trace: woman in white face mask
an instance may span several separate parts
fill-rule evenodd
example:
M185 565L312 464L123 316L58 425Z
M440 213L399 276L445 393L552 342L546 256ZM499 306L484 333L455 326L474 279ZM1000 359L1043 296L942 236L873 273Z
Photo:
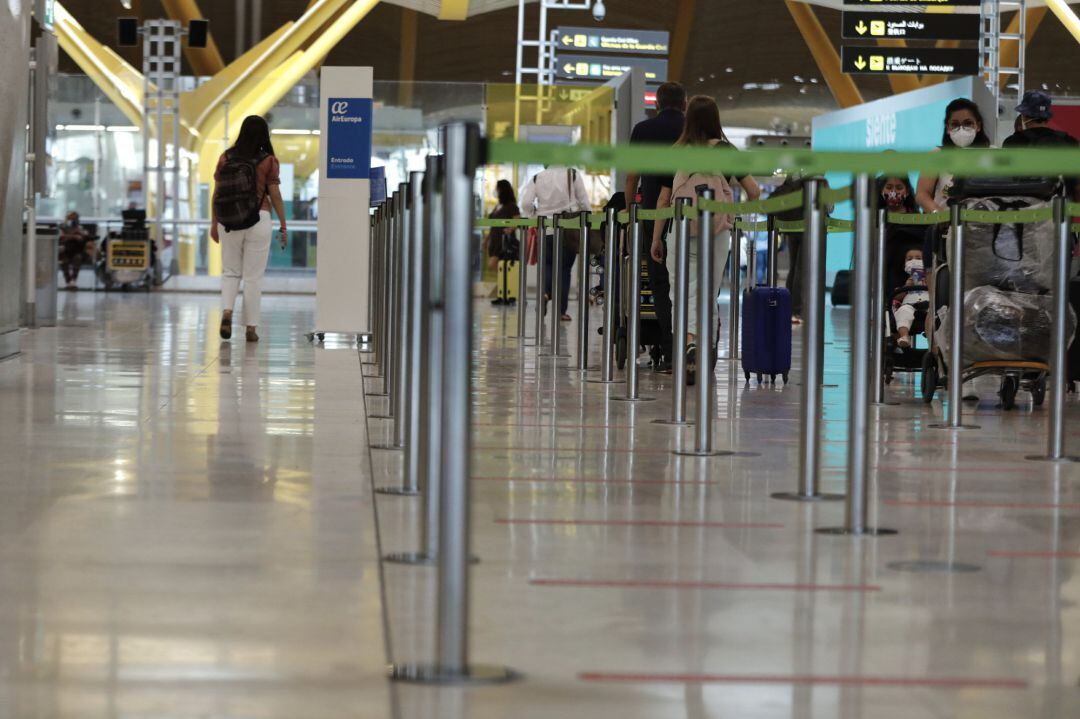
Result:
M945 116L945 126L941 148L946 149L977 147L985 148L990 146L989 138L985 133L982 115L977 105L969 99L959 98L947 105ZM940 176L928 175L920 175L915 200L925 213L929 213L946 210L949 192L953 184L952 174L944 174Z

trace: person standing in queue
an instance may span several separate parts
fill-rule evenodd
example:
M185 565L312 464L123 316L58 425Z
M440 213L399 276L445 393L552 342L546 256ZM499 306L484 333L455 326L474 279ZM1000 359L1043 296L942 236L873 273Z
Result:
M696 381L696 349L695 338L698 332L697 303L694 299L699 291L709 292L714 301L718 295L724 265L730 250L732 217L716 214L714 218L714 246L712 251L714 286L710 288L697 288L697 243L694 238L688 238L689 258L690 267L686 297L689 304L687 308L688 328L686 357L687 383L693 385ZM718 105L712 97L698 95L688 102L683 132L676 144L680 146L697 147L732 148L722 128ZM706 184L713 189L717 200L731 202L733 195L730 183L725 175L708 175L679 171L670 182L664 180L657 203L657 210L671 206L676 198L691 197L696 199L698 185ZM655 262L665 261L667 254L662 225L655 223L650 253ZM737 180L749 201L757 201L762 191L754 178L748 175ZM739 272L739 266L736 262L731 272Z
M574 216L583 211L591 211L591 206L582 175L576 169L558 166L550 166L526 182L519 194L521 217L531 218L542 216L556 220L561 216ZM567 313L573 266L577 256L582 234L580 230L563 230L559 266L561 286L558 308L561 321L571 321ZM546 269L545 286L545 314L547 310L547 301L551 299L553 277L552 242L545 242L544 260ZM553 227L549 224L547 232L553 235Z
M944 128L941 150L972 147L983 148L990 148L990 141L984 130L984 122L979 107L971 100L964 98L958 98L949 103L945 111ZM924 174L919 177L916 194L916 202L924 212L931 213L948 210L948 195L955 181L951 174L943 174L939 176Z
M1050 127L1049 122L1053 117L1052 100L1048 94L1037 90L1025 92L1021 102L1015 109L1018 114L1015 133L1004 141L1003 148L1042 148L1065 147L1076 148L1080 143L1076 138L1066 132ZM1068 197L1080 200L1080 182L1074 177L1064 179Z
M656 93L657 115L638 123L633 129L630 140L632 144L654 144L670 146L676 143L682 135L685 122L686 102L686 92L680 84L673 82L661 84ZM655 260L650 251L645 251L650 287L654 300L654 308L660 332L662 356L656 368L658 372L670 373L672 365L672 316L669 273L665 262ZM635 173L627 173L624 195L629 206L638 195L640 186L640 208L646 210L655 210L663 186L671 186L673 179L672 175L642 175ZM644 242L650 242L654 232L654 221L644 221L642 236Z
M269 258L272 232L271 206L278 216L280 224L280 241L283 251L287 246L287 231L284 204L280 191L280 167L271 142L269 126L264 118L253 115L245 118L236 143L220 156L214 176L215 186L212 203L213 212L210 237L222 246L222 315L219 332L222 339L231 339L233 312L241 281L244 286L243 308L247 342L257 342L261 308L261 286Z

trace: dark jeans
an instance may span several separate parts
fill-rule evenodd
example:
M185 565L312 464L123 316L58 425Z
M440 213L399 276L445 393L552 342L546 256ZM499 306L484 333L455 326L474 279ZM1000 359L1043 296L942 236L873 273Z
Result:
M803 311L802 294L802 280L804 271L801 252L802 234L785 234L784 238L788 244L789 258L789 269L785 284L791 295L792 303L792 311L794 316L801 316Z
M560 258L560 278L561 284L559 302L559 311L560 315L567 313L570 287L572 279L573 267L577 256L576 252L572 253L568 249L565 241L568 233L564 233L563 238L564 242L561 249ZM545 249L544 255L545 275L545 293L549 298L552 294L553 276L552 269L553 237L548 237L544 245Z
M655 312L661 338L661 350L665 359L671 360L673 340L672 331L672 310L670 276L666 264L656 262L652 257L650 251L655 223L645 220L643 230L643 255L647 260L647 266L650 286L653 296ZM667 250L665 241L665 256Z
M63 243L63 249L60 254L61 258L61 267L65 280L68 284L75 282L80 272L87 243L85 239L78 239L76 240L65 240Z

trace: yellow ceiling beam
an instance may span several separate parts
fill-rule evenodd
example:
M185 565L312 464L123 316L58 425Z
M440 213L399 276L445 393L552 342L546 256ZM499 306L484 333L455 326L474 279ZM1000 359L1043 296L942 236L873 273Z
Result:
M211 33L208 37L206 48L199 48L185 47L185 54L196 75L205 76L212 76L224 69L225 65L215 41ZM191 21L204 18L196 0L161 0L163 6L170 19L179 21L186 27Z
M438 17L441 20L461 21L467 19L470 2L470 0L442 0Z
M675 22L671 37L669 68L669 79L676 82L682 82L685 69L686 58L688 53L691 34L695 19L697 0L679 0Z
M144 78L142 73L133 67L111 49L94 39L60 3L55 4L55 29L59 45L134 125L142 125L143 108Z
M835 99L843 109L864 103L860 92L851 77L842 72L840 57L815 13L807 4L793 0L784 0L816 63Z
M1046 0L1047 7L1049 8L1079 43L1080 41L1080 19L1064 0Z
M413 94L413 84L416 74L418 34L418 12L409 8L401 7L401 35L398 78L400 83L398 103L402 106L408 106L412 104Z

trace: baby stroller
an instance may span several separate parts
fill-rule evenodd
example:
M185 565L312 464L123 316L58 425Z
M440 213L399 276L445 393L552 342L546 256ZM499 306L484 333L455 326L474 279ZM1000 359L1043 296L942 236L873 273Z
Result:
M1013 409L1019 390L1030 392L1034 406L1041 406L1045 398L1050 337L1051 299L1049 293L1053 269L1054 226L1050 220L1023 224L965 222L965 286L964 367L960 368L959 381L966 382L984 375L1001 376L999 394L1003 410ZM1030 180L1006 179L957 181L950 202L972 210L1003 211L1046 207L1048 200L1060 191L1060 182L1038 178ZM928 404L953 370L945 365L949 335L947 308L951 276L943 238L938 237L934 247L935 264L930 283L930 307L935 308L936 319L927 326L931 349L924 357L922 394Z
M928 285L907 286L908 275L903 270L905 254L914 249L923 250L925 241L925 233L922 227L902 225L890 225L887 229L885 257L885 286L880 301L885 303L884 315L886 319L883 366L884 382L890 384L896 372L919 373L923 371L924 359L928 349L917 347L917 337L925 332L930 302L922 302L915 305L915 318L910 330L911 346L902 349L897 343L898 328L894 313L893 303L896 298L911 292L928 291Z

